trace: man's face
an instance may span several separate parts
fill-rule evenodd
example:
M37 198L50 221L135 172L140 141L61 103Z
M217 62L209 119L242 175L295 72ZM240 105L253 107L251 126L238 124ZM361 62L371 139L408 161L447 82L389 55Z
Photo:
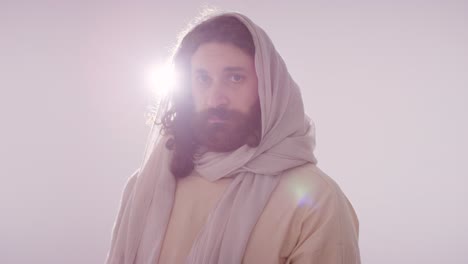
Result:
M241 49L231 44L214 42L209 42L199 46L191 59L191 84L196 114L194 120L195 137L200 143L212 151L225 152L234 150L245 144L250 134L258 127L260 120L258 90L258 82L255 68L254 59Z

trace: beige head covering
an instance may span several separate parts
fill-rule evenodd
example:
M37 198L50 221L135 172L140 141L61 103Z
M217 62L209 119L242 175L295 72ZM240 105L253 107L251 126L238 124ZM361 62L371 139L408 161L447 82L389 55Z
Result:
M283 171L307 163L317 163L313 151L315 144L314 126L310 119L305 115L300 90L289 74L285 64L265 32L246 17L237 13L223 13L222 16L232 16L244 23L252 34L255 47L255 63L258 79L258 86L262 117L262 138L258 147L252 149L246 145L230 153L206 153L196 161L195 170L210 182L225 177L234 178L209 216L207 222L198 235L187 258L186 263L241 263L250 234L279 180ZM165 148L165 138L160 138L153 149L147 161L140 172L135 173L127 185L119 214L114 229L111 248L106 263L157 263L172 209L176 185L176 181L169 169L171 152Z

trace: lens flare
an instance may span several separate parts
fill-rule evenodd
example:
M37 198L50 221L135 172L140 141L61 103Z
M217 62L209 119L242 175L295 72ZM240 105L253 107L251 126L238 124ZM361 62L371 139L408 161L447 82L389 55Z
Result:
M174 88L176 84L176 79L177 79L173 64L169 63L165 63L158 65L152 66L147 70L146 75L147 82L153 94L157 98L161 98L167 96Z
M313 197L314 189L314 188L310 186L306 186L303 184L299 182L293 182L290 186L292 193L293 194L296 201L299 206L310 206L314 205L315 202Z
M149 157L149 149L152 149L160 134L154 132L159 130L155 129L155 127L169 105L169 97L171 93L175 92L175 90L177 77L172 63L163 63L161 64L153 65L147 68L145 72L145 77L146 85L150 91L149 103L147 108L146 117L146 124L151 127L150 130L145 148L144 155L141 166L142 168Z
M168 101L168 96L175 91L175 89L177 82L177 76L174 69L174 65L171 63L163 63L158 65L154 65L148 68L146 72L146 82L151 94L149 99L149 103L148 108L146 115L146 125L153 125L160 118L165 107L167 107Z

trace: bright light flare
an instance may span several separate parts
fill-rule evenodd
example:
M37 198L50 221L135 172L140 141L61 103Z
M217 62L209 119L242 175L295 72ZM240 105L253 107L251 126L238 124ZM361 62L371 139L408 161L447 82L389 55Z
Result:
M151 92L150 102L148 108L148 112L146 113L147 119L147 125L154 125L157 120L161 117L162 113L167 106L168 102L168 97L169 93L173 92L176 86L176 82L177 78L174 68L173 64L169 63L157 65L148 68L146 72L146 82L148 87Z
M146 124L151 126L145 149L143 161L141 167L143 167L148 158L148 150L152 148L160 134L161 133L154 133L155 129L154 128L156 124L163 114L164 110L168 105L168 95L175 90L177 77L172 63L163 63L165 64L154 65L146 69L145 73L145 77L146 84L151 93L151 97L149 99L148 109L146 113Z
M148 69L146 73L146 79L150 89L157 100L162 98L169 94L175 87L177 78L175 73L173 64L169 63L153 66Z

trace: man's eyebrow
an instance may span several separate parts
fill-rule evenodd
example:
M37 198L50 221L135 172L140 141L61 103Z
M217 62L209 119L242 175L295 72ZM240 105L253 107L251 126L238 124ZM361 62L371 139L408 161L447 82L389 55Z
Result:
M207 72L205 69L201 68L197 68L196 70L195 68L195 73L200 74L206 74Z
M241 71L246 71L246 69L242 67L238 66L228 66L224 68L223 69L224 72ZM197 74L207 74L208 72L208 71L202 68L195 68L194 71Z
M236 66L228 66L230 67L226 67L223 69L225 72L236 71L245 71L246 69L242 67Z

